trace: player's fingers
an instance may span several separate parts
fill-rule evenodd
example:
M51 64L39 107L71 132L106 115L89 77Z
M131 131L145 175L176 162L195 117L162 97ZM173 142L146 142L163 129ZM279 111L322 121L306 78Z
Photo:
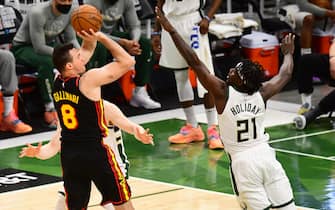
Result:
M38 144L38 148L41 148L42 146L42 142L39 142Z

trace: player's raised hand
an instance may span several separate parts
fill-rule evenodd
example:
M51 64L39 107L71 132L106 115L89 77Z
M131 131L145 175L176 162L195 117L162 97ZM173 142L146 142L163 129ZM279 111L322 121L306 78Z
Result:
M155 7L156 17L156 18L164 29L168 32L169 32L169 33L174 31L175 30L173 26L170 23L163 13L159 8L160 7Z
M88 41L92 42L97 41L97 37L99 33L101 33L100 31L96 32L92 29L89 29L89 31L81 30L83 31L77 32L77 35L82 39L86 41Z
M20 154L19 156L20 158L25 157L32 157L30 158L37 157L35 156L39 153L42 146L42 142L39 142L38 146L32 146L31 144L27 144L27 146L22 148L21 152L20 150Z
M295 45L294 46L295 35L294 35L291 33L287 34L282 40L281 45L281 50L284 55L289 54L287 53L292 54L294 53L294 49Z
M154 145L153 138L153 134L150 133L148 128L147 130L146 128L146 130L141 126L137 126L135 129L134 135L136 139L140 141L145 144L149 144Z

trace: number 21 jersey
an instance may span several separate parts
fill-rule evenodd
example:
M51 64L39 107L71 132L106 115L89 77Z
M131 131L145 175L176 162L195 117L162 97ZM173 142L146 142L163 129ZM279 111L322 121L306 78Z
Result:
M224 110L218 117L220 130L220 134L225 147L226 152L232 154L243 151L255 146L266 143L269 139L269 135L265 133L264 122L265 108L265 104L261 95L260 92L255 92L254 94L250 95L236 91L233 87L229 86L229 94L227 102Z

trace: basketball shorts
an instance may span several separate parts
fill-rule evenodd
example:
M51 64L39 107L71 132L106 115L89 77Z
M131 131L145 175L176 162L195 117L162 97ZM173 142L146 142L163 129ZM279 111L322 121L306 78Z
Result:
M289 180L282 166L276 159L274 150L268 144L264 144L243 152L238 153L231 157L231 164L232 180L233 186L239 198L239 201L243 207L247 207L247 209L265 209L271 206L273 207L288 204L293 202L293 194Z
M64 187L66 194L66 199L69 209L86 209L89 201L92 180L102 196L101 206L111 203L114 205L120 205L130 200L131 194L129 185L117 163L114 153L108 146L101 142L88 143L82 142L77 142L75 143L62 143L61 152L61 161L63 172Z
M188 15L184 15L180 17L168 17L169 21L173 25L184 40L196 53L202 62L206 65L210 72L214 74L214 71L212 59L209 42L207 33L204 35L200 34L200 29L197 24L201 21L201 16L197 13L193 13ZM186 61L179 52L168 32L162 30L161 41L162 48L160 60L159 65L170 69L181 70L188 70L188 65ZM199 97L203 97L204 93L208 93L207 92L200 83L201 82L197 81L198 93Z

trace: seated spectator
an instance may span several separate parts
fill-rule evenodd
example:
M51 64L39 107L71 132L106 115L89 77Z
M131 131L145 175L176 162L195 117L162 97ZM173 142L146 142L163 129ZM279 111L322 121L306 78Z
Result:
M303 95L302 99L304 99L302 107L300 111L301 114L294 119L295 126L299 129L303 129L321 115L335 110L335 90L334 90L324 97L321 100L313 110L311 100L313 90L312 81L312 76L315 74L328 83L329 85L334 86L335 84L335 43L334 41L330 47L329 55L321 54L314 54L301 56L300 65L298 69L299 78L298 83L299 92Z
M150 82L151 75L153 70L154 62L154 56L151 45L151 41L141 35L141 23L137 16L133 0L103 0L99 1L93 0L84 0L83 3L92 5L99 9L103 15L103 26L101 30L106 33L112 35L112 38L128 51L131 55L135 56L136 63L135 68L136 73L134 78L134 82L136 86L129 104L135 107L143 107L147 109L153 109L160 108L161 104L150 98L146 89L146 85ZM106 63L109 55L106 48L98 45L93 60L98 59L98 65L101 66ZM123 20L125 31L120 31L119 24Z
M330 47L329 54L310 54L301 56L298 65L297 72L297 76L298 90L301 96L302 102L301 107L297 113L302 114L308 111L312 108L313 79L313 76L316 76L331 86L335 86L335 59L334 61L335 53L335 42L333 42Z
M322 98L322 99L316 107L311 109L308 111L294 118L294 122L297 129L302 130L304 129L311 123L320 116L329 112L335 111L335 90L334 90L329 93L329 94Z
M34 6L29 10L13 40L13 44L12 51L18 63L29 66L38 72L38 82L41 95L45 106L44 119L48 126L55 128L58 118L52 100L51 93L54 77L52 60L53 46L58 42L72 42L76 47L80 47L76 37L76 35L70 23L70 15L73 8L72 4L72 0L65 1L61 0L51 0L51 1Z
M4 50L0 49L0 83L3 96L3 107L4 107L2 119L0 126L0 131L8 131L21 134L30 132L32 131L32 127L22 122L17 116L13 109L14 93L17 89L18 83L15 68L15 59L11 52Z
M300 36L301 55L307 54L311 53L312 44L312 40L313 30L318 29L322 31L328 31L332 27L333 23L332 19L335 19L335 10L332 9L331 2L330 0L318 1L300 0L295 2L298 5L291 5L283 7L286 18L288 22L295 30ZM291 3L295 3L291 0L287 0L282 2Z

